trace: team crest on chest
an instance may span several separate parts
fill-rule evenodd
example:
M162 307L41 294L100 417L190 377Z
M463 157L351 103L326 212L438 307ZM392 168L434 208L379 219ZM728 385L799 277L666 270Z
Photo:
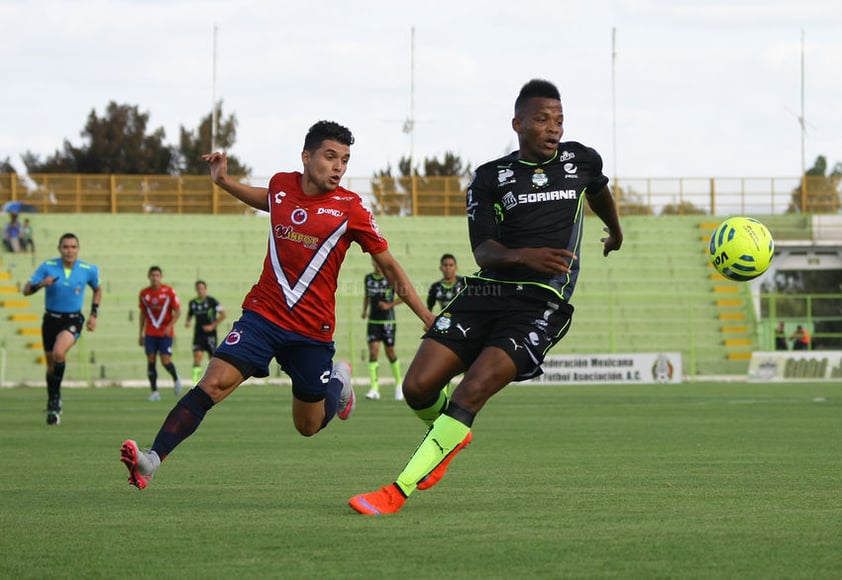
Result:
M544 170L540 168L536 168L533 174L531 179L532 183L535 188L541 188L545 187L549 183L549 179Z
M296 225L300 225L306 222L308 217L308 214L306 210L302 208L297 208L291 212L290 220Z

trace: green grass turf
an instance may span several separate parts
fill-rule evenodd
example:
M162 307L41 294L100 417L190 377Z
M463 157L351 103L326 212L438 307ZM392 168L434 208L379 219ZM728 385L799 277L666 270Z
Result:
M414 494L399 514L374 518L357 515L345 503L350 496L377 488L395 478L424 431L402 402L359 400L356 413L348 423L336 421L313 439L296 435L291 423L288 388L246 385L210 413L199 430L169 457L151 485L142 492L128 486L118 450L122 439L131 437L148 446L173 401L169 392L162 403L147 403L144 389L65 389L62 425L45 426L43 389L0 389L0 519L0 578L517 578L842 578L842 393L836 384L696 384L674 386L508 387L489 403L474 424L474 443L454 461L446 478L434 489Z

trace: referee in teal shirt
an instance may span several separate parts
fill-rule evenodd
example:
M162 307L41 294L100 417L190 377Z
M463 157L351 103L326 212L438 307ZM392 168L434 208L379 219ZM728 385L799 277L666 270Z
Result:
M60 238L58 248L62 257L43 261L23 288L23 293L26 297L46 287L45 312L42 324L42 338L47 364L46 378L48 397L46 421L48 425L59 425L62 411L61 396L61 384L65 369L67 353L79 338L84 323L89 331L94 332L102 293L99 277L98 267L78 259L79 243L77 236L67 232ZM94 293L89 316L86 320L82 313L86 286L90 286Z

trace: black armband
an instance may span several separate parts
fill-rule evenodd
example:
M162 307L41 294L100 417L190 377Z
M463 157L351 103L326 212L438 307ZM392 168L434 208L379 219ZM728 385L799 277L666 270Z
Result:
M96 303L92 303L90 315L95 317L98 316L99 307L100 305Z

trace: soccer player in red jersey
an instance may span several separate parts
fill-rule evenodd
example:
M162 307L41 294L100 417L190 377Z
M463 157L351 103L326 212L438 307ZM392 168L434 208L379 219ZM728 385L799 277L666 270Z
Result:
M163 366L173 379L175 396L179 396L181 391L181 381L171 358L175 324L180 315L180 302L174 289L162 283L162 269L157 266L151 266L148 271L150 286L141 290L139 297L140 317L140 330L139 345L144 347L147 358L147 375L150 383L151 393L148 400L153 401L161 400L157 387L157 378L156 359L159 354Z
M308 130L301 155L304 171L277 173L271 178L268 188L251 186L232 180L227 173L227 161L224 153L214 152L203 157L209 164L213 182L244 203L270 214L269 242L261 276L243 300L243 314L216 350L202 379L175 405L159 431L149 451L141 451L134 440L124 441L120 458L129 470L129 483L143 490L168 454L198 427L208 410L228 396L247 378L269 376L269 364L274 357L292 381L294 426L302 436L312 436L325 427L336 414L343 420L349 418L355 403L350 366L343 361L334 365L335 296L340 268L350 244L355 241L378 264L396 292L428 328L433 319L398 262L393 257L374 219L358 195L339 185L347 169L353 137L349 129L330 121L319 121Z

